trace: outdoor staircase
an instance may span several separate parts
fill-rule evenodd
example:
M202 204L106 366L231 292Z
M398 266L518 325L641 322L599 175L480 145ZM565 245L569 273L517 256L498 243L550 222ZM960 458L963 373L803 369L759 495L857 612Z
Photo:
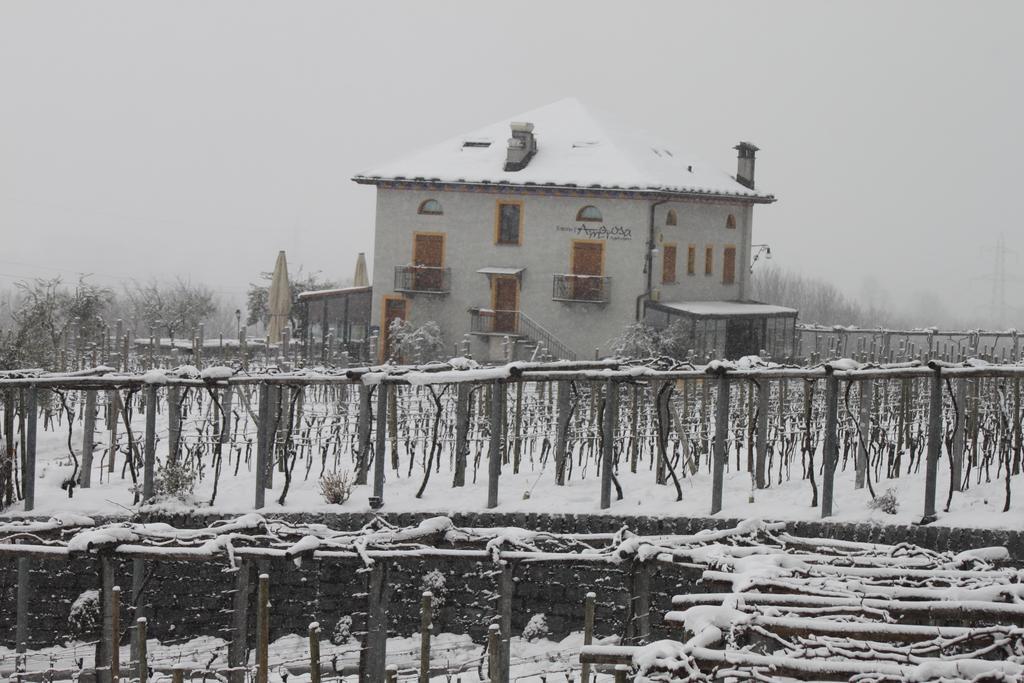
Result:
M577 360L577 354L561 341L552 333L520 310L518 318L518 335L513 342L513 360L542 360L548 358L555 360Z

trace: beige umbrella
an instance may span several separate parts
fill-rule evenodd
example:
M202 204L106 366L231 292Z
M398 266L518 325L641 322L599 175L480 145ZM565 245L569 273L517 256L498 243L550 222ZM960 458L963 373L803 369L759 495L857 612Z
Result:
M367 272L366 262L364 253L360 252L358 255L355 270L353 286L358 287L362 287L369 286L369 282Z
M281 343L281 334L288 322L291 305L291 297L285 251L279 251L272 277L268 298L269 323L268 328L268 341L272 344Z

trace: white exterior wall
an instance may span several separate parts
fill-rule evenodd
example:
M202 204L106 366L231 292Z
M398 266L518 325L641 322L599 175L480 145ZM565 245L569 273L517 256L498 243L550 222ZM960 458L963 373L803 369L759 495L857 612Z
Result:
M449 294L406 294L409 321L417 325L432 319L441 326L449 352L470 330L470 307L492 307L490 278L476 271L485 267L523 268L518 310L548 330L582 358L592 357L595 349L607 354L610 341L635 319L637 297L645 292L647 280L643 271L652 200L593 197L561 197L510 193L378 188L373 278L373 324L382 325L383 298L394 293L395 267L412 264L414 232L445 233L444 265L452 270ZM661 286L661 251L654 257L652 286L661 289L661 301L739 299L748 273L751 210L748 206L690 202L673 202L655 207L655 237L678 243L677 285ZM577 211L589 203L599 208L608 229L623 228L615 238L605 239L605 275L611 277L610 304L570 303L552 300L553 274L569 273L573 239L595 239L579 228L599 228L601 224L576 222ZM521 246L495 245L496 204L500 200L523 202ZM726 243L737 246L736 270L737 284L724 287L721 282L722 248ZM686 277L686 246L692 242L699 245L698 275ZM419 215L416 210L424 199L436 199L441 203L444 215ZM703 246L715 247L715 275L703 275ZM487 360L490 349L487 337L473 336L472 354ZM679 226L664 225L667 208L676 208ZM737 230L725 230L726 215L736 215Z

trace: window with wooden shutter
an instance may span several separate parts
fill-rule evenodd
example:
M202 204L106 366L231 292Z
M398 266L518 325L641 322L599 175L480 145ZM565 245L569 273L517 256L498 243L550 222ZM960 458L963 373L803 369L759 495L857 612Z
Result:
M696 251L696 246L691 244L688 248L687 259L687 275L695 275Z
M675 244L663 244L663 257L662 284L670 284L676 282L676 274L677 248Z
M520 245L522 240L522 202L514 201L498 201L496 208L496 226L495 243L499 245Z
M424 291L440 290L443 279L444 251L445 235L441 233L419 233L414 233L414 250L413 259L414 289Z
M705 275L709 276L713 274L713 246L707 246L705 250Z
M604 242L594 241L575 240L572 244L571 266L572 274L572 299L585 301L599 300L602 292L602 282L599 278L603 276L604 266Z
M735 246L725 246L723 256L723 284L734 284L735 280L735 270L736 250Z

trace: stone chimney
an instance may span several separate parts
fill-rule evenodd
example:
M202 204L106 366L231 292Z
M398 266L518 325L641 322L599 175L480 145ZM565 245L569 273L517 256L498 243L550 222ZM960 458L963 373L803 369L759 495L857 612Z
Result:
M511 122L512 137L508 141L507 157L504 166L504 171L519 171L526 167L537 150L536 140L533 134L533 124L528 122Z
M754 189L755 167L755 161L756 153L760 149L749 142L741 142L733 148L738 151L738 158L736 180L741 184L750 189Z

